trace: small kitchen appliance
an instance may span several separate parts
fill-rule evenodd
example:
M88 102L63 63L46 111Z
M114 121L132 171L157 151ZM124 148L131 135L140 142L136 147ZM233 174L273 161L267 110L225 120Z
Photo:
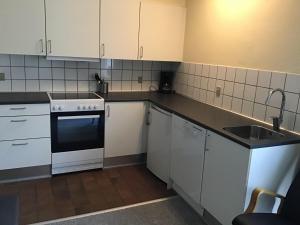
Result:
M57 174L92 169L103 168L104 136L104 99L94 93L88 93L49 93L51 110L51 139L52 161L52 174Z
M174 72L166 71L162 71L160 75L159 90L159 92L166 94L169 94L174 93L173 86Z

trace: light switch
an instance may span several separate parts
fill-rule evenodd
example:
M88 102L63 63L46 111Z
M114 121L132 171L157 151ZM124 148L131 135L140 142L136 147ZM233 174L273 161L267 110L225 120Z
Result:
M5 79L5 73L0 73L0 81L4 81Z
M221 88L222 90L221 86L217 86L216 89L216 97L220 97L221 93Z
M139 76L138 79L138 83L140 83L141 85L143 78L142 80L142 76Z

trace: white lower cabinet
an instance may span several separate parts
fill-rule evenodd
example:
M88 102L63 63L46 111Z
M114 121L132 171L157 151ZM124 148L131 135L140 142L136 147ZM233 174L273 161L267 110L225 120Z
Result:
M169 182L170 172L170 158L171 136L171 118L172 114L165 111L161 109L154 105L151 105L149 112L149 123L148 136L147 159L147 166L150 171L163 181L167 183Z
M171 157L171 178L174 183L181 188L181 190L193 200L196 204L200 204L200 200L203 168L206 131L205 129L187 121L177 116L173 115L172 120L172 134Z
M120 156L133 155L145 153L146 142L146 110L147 104L143 102L114 102L110 103L105 103L105 109L106 113L105 122L105 158L116 157Z
M250 149L244 147L232 141L213 132L207 131L206 146L202 187L201 198L201 205L223 225L231 225L234 218L245 211L250 201L252 191L257 187L267 189L285 195L294 177L298 170L299 150L300 144L269 147L264 148ZM274 203L263 198L257 209L260 212L271 212L275 210Z
M0 170L13 169L38 166L50 165L51 163L50 113L50 108L49 104L21 104L19 105L0 105L0 112Z
M50 138L43 138L41 139L30 139L24 140L4 141L0 142L0 170L13 169L27 167L39 166L44 165L51 165L51 142Z
M7 140L22 139L35 138L50 137L50 119L49 115L44 115L40 116L28 116L6 117L0 117L0 122L1 126L0 128L1 140Z
M233 218L243 212L245 203L245 198L248 174L248 168L250 156L250 150L243 147L231 141L212 132L208 131L206 143L206 147L202 188L201 201L202 206L224 225L228 225L232 223Z

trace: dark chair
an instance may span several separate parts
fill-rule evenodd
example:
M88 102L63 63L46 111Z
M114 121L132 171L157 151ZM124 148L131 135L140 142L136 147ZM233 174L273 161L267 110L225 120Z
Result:
M287 193L286 198L280 195L272 192L261 189L255 189L252 194L250 203L248 208L244 214L238 216L233 220L232 224L235 225L300 225L300 174L299 172L294 180ZM257 204L259 197L264 194L271 196L275 198L280 198L281 202L277 214L267 213L253 213Z
M17 196L9 195L11 196L0 196L0 224L7 225L18 225L19 223L19 200Z

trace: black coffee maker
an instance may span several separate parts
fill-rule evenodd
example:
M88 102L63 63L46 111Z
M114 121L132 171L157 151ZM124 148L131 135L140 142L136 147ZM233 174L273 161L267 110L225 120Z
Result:
M160 75L159 90L159 92L166 94L170 94L174 93L173 86L174 74L175 76L174 72L166 71L162 71Z

